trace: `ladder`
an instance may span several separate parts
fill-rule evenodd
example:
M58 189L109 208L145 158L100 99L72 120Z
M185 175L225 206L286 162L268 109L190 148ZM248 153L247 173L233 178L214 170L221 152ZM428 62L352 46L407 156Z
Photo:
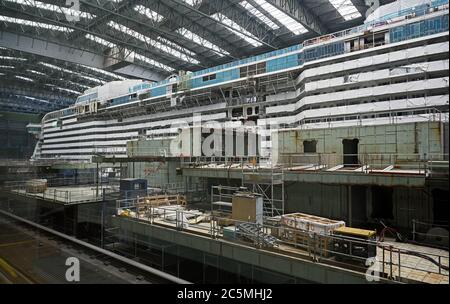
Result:
M267 234L262 231L258 224L252 223L240 223L237 228L239 236L249 239L253 241L258 245L264 247L271 247L278 246L278 239L273 236Z

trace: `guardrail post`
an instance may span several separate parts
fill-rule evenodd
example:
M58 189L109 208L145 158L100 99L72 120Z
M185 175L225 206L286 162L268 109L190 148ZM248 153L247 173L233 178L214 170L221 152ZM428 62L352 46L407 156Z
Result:
M392 257L393 259L392 252L393 246L391 245L389 246L390 256L390 278L391 280L393 276L393 272L392 265L393 267Z
M316 263L316 248L317 250L316 245L316 233L314 233L313 236L313 247L314 245L313 250L314 263L315 261Z
M438 264L439 271L438 269L440 275L441 273L441 264L442 266L441 261L441 257L439 254L438 259L438 261L439 265Z

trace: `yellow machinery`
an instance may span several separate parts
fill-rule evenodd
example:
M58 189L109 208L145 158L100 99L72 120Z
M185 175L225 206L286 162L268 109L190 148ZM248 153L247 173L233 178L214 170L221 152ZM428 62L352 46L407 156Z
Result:
M366 259L371 258L376 256L377 245L376 244L376 230L367 230L349 227L339 227L333 231L333 235L337 237L333 240L333 250L335 253L337 259L345 259L356 260L365 263Z

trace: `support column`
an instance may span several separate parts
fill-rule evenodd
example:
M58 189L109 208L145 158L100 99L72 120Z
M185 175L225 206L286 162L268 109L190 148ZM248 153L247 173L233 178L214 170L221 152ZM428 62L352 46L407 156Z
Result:
M352 186L350 185L347 187L348 191L348 226L352 227Z

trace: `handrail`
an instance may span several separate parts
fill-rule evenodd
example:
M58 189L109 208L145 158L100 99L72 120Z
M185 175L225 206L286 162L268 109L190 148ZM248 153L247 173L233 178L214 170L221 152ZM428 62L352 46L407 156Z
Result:
M374 246L382 251L382 261L374 259L380 276L391 280L402 281L401 272L407 269L448 276L448 267L442 261L450 258L441 254L424 253L373 240L362 240L354 237L342 236L304 231L286 226L275 225L266 223L258 225L258 229L266 235L272 235L272 231L282 230L284 235L299 234L307 241L299 243L288 238L276 238L277 247L272 247L271 251L283 253L283 249L280 245L289 246L301 249L298 254L309 257L315 262L333 264L329 257L338 255L360 263L365 266L357 266L356 262L343 261L338 263L347 265L354 269L358 269L362 272L367 272L367 267L374 267L367 264L372 259L335 251L332 246L324 246L320 244L332 244L339 241L349 242L362 246ZM197 232L203 231L203 234L215 239L231 241L223 235L223 228L217 224L221 221L226 221L236 227L247 222L232 219L226 215L230 213L217 211L210 213L204 213L209 225L185 223L186 215L192 214L199 215L197 211L185 210L181 207L176 209L164 207L150 208L141 213L134 205L127 208L119 208L117 214L121 214L120 210L127 209L135 211L126 217L133 221L148 222L153 225L164 225L165 227L190 233L190 228ZM247 245L251 244L259 250L264 242L254 234L249 235L244 231L234 232L233 242ZM401 255L413 255L419 258L424 258L436 266L437 270L424 268L419 264L412 266L407 263L402 263ZM159 212L155 213L156 208Z

